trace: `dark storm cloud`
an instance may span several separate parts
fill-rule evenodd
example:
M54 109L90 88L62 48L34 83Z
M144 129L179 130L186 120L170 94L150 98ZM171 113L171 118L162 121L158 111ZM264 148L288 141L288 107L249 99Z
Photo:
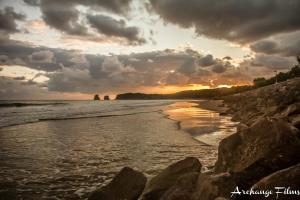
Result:
M264 40L257 42L253 44L250 46L253 51L260 53L273 54L278 52L278 47L276 42L275 41L267 40Z
M40 7L43 15L43 18L46 24L68 34L75 35L83 35L87 34L87 28L79 22L79 12L76 8L75 5L76 5L74 1L70 1L50 0L43 0Z
M258 41L251 45L250 48L254 51L259 53L272 54L278 54L282 56L295 56L300 55L300 31L297 31L297 32L286 34L280 36L276 36L271 39L266 39Z
M154 11L158 13L166 22L170 22L186 28L191 27L195 27L196 32L201 35L219 39L224 39L241 43L249 42L264 38L274 34L300 30L300 17L299 13L300 7L300 1L296 0L231 0L227 1L211 0L194 0L190 1L174 0L150 0Z
M215 61L212 55L210 54L207 55L203 57L198 60L198 64L203 67L205 67L213 65L215 62Z
M256 54L254 58L250 60L247 61L249 66L254 67L262 67L273 70L287 70L294 66L296 63L296 59L293 57L283 57L274 55Z
M116 37L126 39L127 43L131 45L143 44L147 41L140 36L140 32L138 28L134 26L127 26L125 20L117 20L109 16L102 15L92 15L83 13L78 10L78 5L84 6L90 9L98 10L102 11L103 10L115 13L121 15L125 15L129 11L130 7L131 0L89 0L85 1L77 0L68 0L64 1L58 0L41 0L40 9L41 7L42 15L43 19L47 25L65 33L69 35L80 36L80 39L87 40L98 41L102 39L95 34L89 30L90 26L94 28L100 35L104 35L108 38L112 37Z
M2 31L6 33L12 33L19 32L19 30L17 28L16 20L23 20L25 19L25 15L18 13L15 12L13 7L5 7L5 8L0 10L0 31Z
M39 6L40 4L40 0L23 0L25 3L31 6Z
M136 43L140 44L145 43L145 39L141 38L139 35L139 29L136 27L131 26L127 26L124 20L117 20L111 17L103 15L88 15L87 18L92 27L93 27L100 33L105 35L110 36L125 38L130 42L132 43Z

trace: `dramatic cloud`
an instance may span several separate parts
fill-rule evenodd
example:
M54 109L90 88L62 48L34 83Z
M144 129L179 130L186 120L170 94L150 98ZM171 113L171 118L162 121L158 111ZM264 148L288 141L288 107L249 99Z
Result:
M89 6L92 8L102 8L107 9L115 13L120 14L124 14L128 12L130 8L130 4L132 0L89 0L83 1L77 0L78 3Z
M125 44L123 41L126 39L127 43L131 45L143 44L147 41L140 36L140 32L138 28L133 26L127 26L125 20L117 20L107 15L97 14L87 14L77 7L82 6L88 9L94 10L97 13L100 11L109 11L121 15L125 15L130 9L131 0L103 0L99 1L91 0L84 1L78 0L69 0L65 1L55 0L41 0L40 5L43 19L47 25L56 29L74 38L75 37L78 39L96 42L101 41L107 41L111 38L118 38L123 40L115 40L115 42ZM30 1L30 6L36 3ZM97 31L90 30L91 27Z
M221 60L217 60L215 64L212 67L212 71L216 73L221 73L225 72L228 68L234 67L233 66L229 61L225 61L225 62Z
M27 4L33 6L39 6L40 4L40 0L22 0Z
M126 14L130 9L130 4L132 0L83 0L85 1L79 0L75 0L57 1L55 0L52 2L58 6L61 5L62 7L66 7L69 5L81 5L86 6L92 9L99 10L107 10L114 13L119 14ZM42 1L49 1L47 0L22 0L29 5L34 6L38 6L42 3L45 3ZM67 4L64 3L68 2L67 3Z
M300 55L300 31L298 31L293 33L285 34L268 39L262 40L256 42L250 46L252 50L259 53L272 54L279 54L283 56L295 56Z
M190 58L188 59L179 67L177 71L185 75L190 75L196 72L196 69L195 62L194 58Z
M231 84L232 85L250 83L256 76L274 75L274 70L286 70L296 62L291 58L285 58L275 55L268 55L257 53L252 59L248 58L238 67L233 66L233 62L236 66L236 60L228 56L221 58L217 58L210 54L204 54L191 48L187 48L183 50L169 49L157 51L116 55L109 55L86 54L83 52L39 46L33 46L27 43L13 40L8 40L0 45L0 64L5 72L10 65L19 65L34 69L43 75L44 83L36 82L39 77L29 78L25 75L19 74L8 80L5 80L6 84L12 84L6 87L17 92L21 87L26 91L30 91L29 87L38 94L51 93L80 93L89 94L99 92L104 93L114 94L122 92L143 91L140 87L149 88L178 87L197 84L214 87ZM9 94L8 90L4 90L3 94Z
M252 42L278 33L283 33L298 30L300 29L300 17L299 13L300 5L300 1L294 0L246 0L242 1L238 0L221 1L217 0L195 0L191 1L173 0L150 0L154 11L156 12L167 22L173 23L185 28L194 27L196 31L199 35L203 35L214 38L227 40L242 43Z
M129 42L133 43L137 43L140 44L145 43L145 39L139 37L139 29L136 27L131 27L127 26L124 20L116 20L113 18L108 16L102 15L88 15L87 18L92 27L94 27L99 33L104 34L108 36L113 36L117 37L126 38Z
M32 53L29 57L30 61L33 63L52 63L52 60L54 56L53 52L49 51L50 50L46 50L44 51L40 51Z
M284 57L273 55L258 54L252 59L247 61L249 66L256 67L264 67L273 70L287 70L294 66L296 63L296 59L293 57Z
M25 15L21 14L15 12L13 7L5 7L5 8L0 10L0 32L8 33L12 33L19 32L18 28L17 27L16 20L23 20L25 19Z
M3 42L0 46L0 55L1 60L0 64L11 65L19 65L26 66L30 68L42 70L50 72L55 71L63 67L61 66L72 67L70 66L83 67L87 66L80 60L85 59L75 51L59 49L58 48L36 47L20 42L12 40L7 40L9 41Z
M55 28L68 34L80 35L84 35L87 34L87 30L79 21L79 11L76 9L75 4L76 6L75 1L70 1L50 0L43 0L41 3L41 10L43 14L43 18L46 23L50 26Z
M212 55L210 54L207 55L199 59L198 62L199 65L205 67L213 65L215 62L215 61Z

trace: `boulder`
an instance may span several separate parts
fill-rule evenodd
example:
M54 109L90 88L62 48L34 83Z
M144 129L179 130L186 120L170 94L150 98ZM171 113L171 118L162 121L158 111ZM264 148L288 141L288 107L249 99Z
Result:
M141 194L144 188L147 181L147 178L140 172L134 170L128 167L124 167L114 178L109 184L93 192L88 199L91 200L137 200Z
M206 200L223 199L230 198L232 192L237 183L235 181L235 177L228 173L223 173L219 174L212 174L214 175L201 174L199 175L195 189L192 195L192 200Z
M177 179L176 183L168 189L160 199L161 200L191 200L191 195L195 187L195 185L197 181L199 173L197 172L193 172L183 175Z
M300 103L296 103L289 105L283 113L284 116L289 116L297 114L300 114Z
M300 114L296 115L294 115L290 117L291 124L299 129L300 129Z
M145 191L143 197L144 200L157 200L164 195L164 193L179 181L180 182L180 180L179 179L186 175L194 172L199 173L201 169L202 165L201 164L197 158L189 157L185 158L185 159L175 163L169 166L156 176L151 179L147 185L145 189Z
M110 98L107 94L105 97L104 95L104 100L110 100Z
M280 119L261 118L248 128L242 128L236 133L224 139L220 143L218 153L218 159L215 166L215 173L227 172L231 172L237 179L238 184L247 188L263 177L278 170L297 164L300 160L300 155L298 151L300 147L299 130L285 121Z
M271 195L269 199L274 199L291 200L300 199L300 187L299 189L300 183L300 164L298 164L293 166L276 172L262 179L253 186L254 189L263 190L273 190L275 193L276 191L275 187L283 187L286 189L290 188L289 189L290 191L294 190L298 190L299 191L298 195L294 195L282 194L283 193L278 194L278 198L276 194ZM279 192L284 192L284 189L280 189ZM254 198L259 200L259 197Z

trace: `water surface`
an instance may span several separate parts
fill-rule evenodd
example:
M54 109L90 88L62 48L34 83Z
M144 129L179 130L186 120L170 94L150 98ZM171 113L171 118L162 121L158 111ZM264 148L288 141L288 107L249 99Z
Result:
M170 164L188 156L193 156L199 158L204 166L204 170L213 166L217 155L217 146L209 145L198 141L190 134L185 131L189 127L193 127L197 120L201 120L201 112L204 112L203 117L212 119L216 118L215 113L194 107L195 103L187 103L171 101L159 101L129 101L85 102L61 102L65 104L36 105L17 107L0 107L0 114L0 165L0 195L6 193L17 199L53 199L86 199L89 192L105 184L124 166L132 167L143 172L148 176L153 176ZM222 127L222 122L212 124ZM177 120L181 120L181 130ZM195 121L191 120L195 114ZM194 112L196 108L200 113ZM178 114L181 108L182 113Z

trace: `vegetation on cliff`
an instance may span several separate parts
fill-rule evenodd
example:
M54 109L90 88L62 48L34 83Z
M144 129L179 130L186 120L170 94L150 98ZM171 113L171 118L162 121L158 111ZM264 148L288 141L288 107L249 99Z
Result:
M253 80L254 87L257 88L273 84L278 82L282 82L296 77L300 77L300 56L297 56L297 58L298 64L293 67L290 71L283 73L285 72L280 72L274 76L268 79L264 78L265 77L260 77Z

